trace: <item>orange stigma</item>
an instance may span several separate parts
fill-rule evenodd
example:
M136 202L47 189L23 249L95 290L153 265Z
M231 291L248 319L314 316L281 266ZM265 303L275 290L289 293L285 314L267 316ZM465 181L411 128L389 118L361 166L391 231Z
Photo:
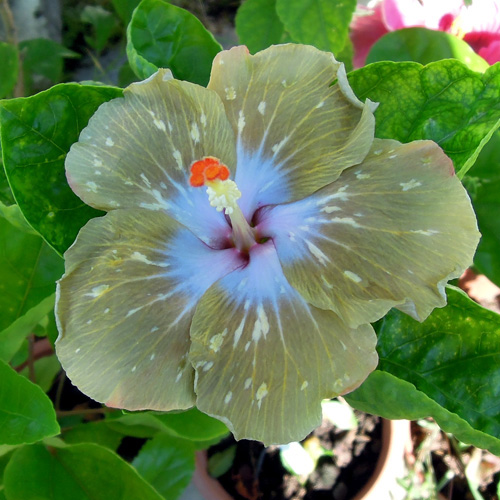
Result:
M228 167L223 164L215 157L207 156L200 160L194 162L191 166L191 175L189 180L191 187L200 187L204 185L209 181L215 181L217 178L223 181L228 179L230 174Z

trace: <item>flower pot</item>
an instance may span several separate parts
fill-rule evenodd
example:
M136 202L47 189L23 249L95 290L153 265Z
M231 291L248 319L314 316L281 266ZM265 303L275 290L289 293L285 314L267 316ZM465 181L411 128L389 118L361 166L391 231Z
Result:
M404 453L410 438L410 421L402 420L393 421L382 419L382 446L373 475L358 494L354 496L352 500L388 500L392 497L388 494L397 486L396 478L404 476ZM196 468L193 481L204 500L233 500L232 496L228 494L218 481L207 474L207 456L205 451L197 452L196 461Z

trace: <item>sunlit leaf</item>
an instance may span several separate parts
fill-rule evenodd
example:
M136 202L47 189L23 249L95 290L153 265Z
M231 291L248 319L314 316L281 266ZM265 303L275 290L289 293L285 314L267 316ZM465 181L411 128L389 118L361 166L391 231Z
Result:
M5 491L9 500L38 500L42 499L63 500L108 500L112 499L129 500L164 500L138 473L134 468L110 450L95 444L85 443L59 448L36 445L25 447L16 451L4 472Z
M455 433L460 440L490 449L496 453L500 452L500 441L492 436L500 436L500 315L479 306L458 289L448 288L448 307L434 311L425 322L419 323L399 312L391 312L379 323L378 348L380 359L376 377L384 379L379 373L388 373L400 380L385 379L392 389L388 390L381 387L374 391L374 382L368 383L346 398L355 407L387 417L413 419L432 415L445 430ZM401 385L402 381L412 384L416 389L408 389L407 394L403 396L405 385Z
M430 139L438 143L453 161L457 173L460 178L472 167L479 153L500 123L500 64L492 66L483 74L473 72L460 62L453 60L443 60L423 66L417 63L407 62L382 62L369 65L353 72L349 76L349 82L360 99L368 98L380 104L376 112L376 136L380 138L393 138L405 143L419 139Z
M58 85L46 91L31 97L14 99L0 103L1 136L4 166L16 200L24 215L31 225L41 233L49 244L62 254L73 241L77 233L85 222L100 213L84 204L71 190L65 176L64 162L67 153L94 112L104 102L121 95L121 89L103 86L83 86L71 83Z
M277 12L285 28L295 42L313 45L322 50L330 51L335 54L343 48L347 40L349 24L356 6L356 0L345 0L341 2L337 0L276 0L276 6Z
M127 53L131 67L141 79L147 78L161 67L171 69L176 78L204 85L208 83L212 61L215 55L221 50L221 46L216 42L211 33L206 30L198 19L190 13L163 0L143 0L134 12L127 30Z
M177 499L190 482L195 468L195 450L193 444L189 441L182 439L175 438L167 434L157 434L154 438L145 444L141 449L137 457L133 460L132 465L136 468L143 478L147 480L164 498L171 500Z
M371 49L367 57L366 64L381 61L411 61L426 64L443 59L454 58L467 65L471 70L483 72L489 67L488 63L481 57L463 40L446 32L431 30L424 28L408 28L387 33L377 41Z
M14 444L33 443L47 437L57 435L59 430L53 405L42 389L17 373L0 359L0 444Z
M276 0L246 0L238 9L235 21L237 34L241 43L247 46L251 53L255 53L281 41L284 33L284 27L276 12Z

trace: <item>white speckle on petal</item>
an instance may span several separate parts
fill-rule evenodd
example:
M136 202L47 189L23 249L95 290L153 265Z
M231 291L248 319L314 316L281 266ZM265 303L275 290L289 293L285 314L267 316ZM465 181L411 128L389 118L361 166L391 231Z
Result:
M155 357L155 353L154 353L150 355L150 360L153 361Z
M258 405L259 409L260 409L263 398L268 395L268 388L266 383L262 383L258 389L256 393L256 398Z
M248 351L249 347L250 347L251 343L252 342L248 341L245 346L245 351Z
M244 383L244 387L245 389L249 389L252 383L252 379L250 377L246 379Z
M397 157L397 154L394 154L388 157L389 159L393 159Z
M93 161L93 165L97 167L101 167L103 165L102 161L96 158Z
M229 391L226 395L224 399L224 403L227 404L231 401L232 397L232 391Z
M266 102L265 101L261 101L258 106L258 112L262 115L266 114L265 113L266 106Z
M159 330L160 329L156 326L155 326L151 328L150 332L153 333Z
M343 218L339 217L335 217L329 220L334 223L345 224L358 228L361 227L353 218L349 217L345 217Z
M179 382L182 377L182 372L183 371L179 372L175 380L176 383Z
M360 180L368 179L372 176L369 174L365 174L361 172L363 171L357 171L356 173L355 171L356 178Z
M173 156L176 161L177 165L177 166L181 171L183 168L182 156L179 150L174 150L173 152Z
M200 142L200 134L199 129L197 123L193 122L191 126L191 130L190 133L191 137L195 144Z
M106 314L110 312L110 308L107 308L104 310L104 314Z
M347 278L356 283L360 283L362 280L362 278L353 272L351 271L347 270L342 273L347 277Z
M151 183L144 173L141 173L140 176L141 178L148 188L152 187L151 186Z
M154 119L154 125L160 130L164 132L166 132L166 127L164 122L163 121L163 120Z
M405 183L400 183L401 188L402 186L402 191L407 191L420 186L422 185L422 183L414 179L411 179L409 182Z
M81 351L81 348L77 348L75 351L76 355L77 354Z
M112 137L107 137L107 138L105 142L106 146L110 147L114 146L114 141L110 138Z
M207 123L207 119L205 114L202 112L200 116L200 121L202 125L202 126L206 127Z
M210 346L209 346L212 351L217 352L219 351L222 345L224 338L227 334L228 330L226 327L222 332L215 335L211 337L210 342Z
M308 387L308 381L304 381L301 386L301 387L302 392L304 390Z
M97 298L103 295L110 287L109 285L105 284L92 288L91 292L84 295L94 298Z
M288 141L289 137L285 137L278 143L272 146L272 150L275 156L277 154L287 141Z
M324 106L324 101L322 101L316 105L317 110L318 109Z
M236 92L234 88L235 87L230 86L225 88L226 99L228 100L232 100L236 99Z
M240 110L239 113L239 117L237 127L238 125L238 132L240 135L242 131L245 126L245 119L243 111L244 110Z
M137 367L136 366L133 366L132 370L131 368L131 372L135 372Z
M261 303L257 308L257 319L255 320L254 327L252 333L252 340L256 343L258 342L262 335L265 337L269 331L269 324L267 315Z
M427 236L431 236L439 233L439 231L430 229L431 230L411 230L410 232L415 234L419 234Z
M203 371L207 372L208 371L213 367L214 363L211 361L207 363L206 363L204 367L203 366Z
M86 186L89 188L88 191L91 191L95 193L97 192L97 187L98 187L96 183L91 181L87 182L86 181Z
M336 206L326 206L320 210L322 211L320 212L324 212L328 214L338 211L342 211L342 209L340 207Z
M246 318L244 317L241 321L239 325L235 331L234 334L233 348L235 348L237 345L241 337L245 324L245 322Z
M330 259L315 245L311 242L307 240L304 240L310 252L318 261L321 265L326 266L329 261L330 263Z

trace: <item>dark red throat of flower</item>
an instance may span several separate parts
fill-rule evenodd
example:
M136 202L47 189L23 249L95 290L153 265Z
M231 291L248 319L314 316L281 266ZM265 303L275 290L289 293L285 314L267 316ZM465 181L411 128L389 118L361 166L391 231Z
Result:
M230 174L228 167L223 164L215 157L207 156L209 157L204 157L200 160L194 162L190 167L191 175L189 180L191 187L200 187L211 181L218 179L223 181L228 179Z

